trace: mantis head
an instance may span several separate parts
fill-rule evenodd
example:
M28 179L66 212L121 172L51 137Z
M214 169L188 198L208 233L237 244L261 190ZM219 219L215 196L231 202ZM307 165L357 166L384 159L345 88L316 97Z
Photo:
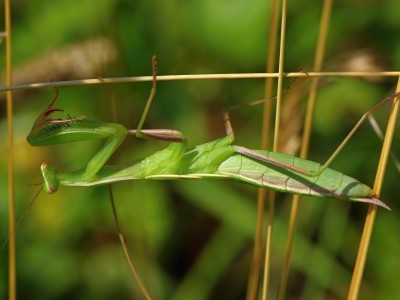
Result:
M57 171L52 167L50 165L49 167L45 161L40 167L43 180L43 187L46 192L50 194L54 193L58 190L60 182L59 181L57 177Z

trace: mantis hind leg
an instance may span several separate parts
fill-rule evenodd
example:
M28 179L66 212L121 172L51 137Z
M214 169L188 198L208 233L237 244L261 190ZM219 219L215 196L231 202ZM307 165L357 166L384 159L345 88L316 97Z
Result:
M363 114L363 115L344 139L333 153L323 165L318 172L315 173L315 176L317 176L323 172L332 162L337 156L347 143L354 134L358 129L365 121L367 119L376 111L383 106L390 102L392 102L400 96L400 92L399 92L385 98L372 108Z

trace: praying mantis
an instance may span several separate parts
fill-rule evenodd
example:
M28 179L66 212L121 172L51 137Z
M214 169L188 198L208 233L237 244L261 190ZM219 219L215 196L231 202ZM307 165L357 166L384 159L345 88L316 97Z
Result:
M128 129L123 125L115 123L107 123L82 117L52 118L52 113L64 111L53 107L58 97L59 91L44 112L38 116L26 140L33 146L44 146L86 140L105 139L104 145L89 161L85 167L72 172L61 172L44 162L40 167L44 190L51 194L57 192L60 186L86 186L105 185L120 181L135 180L202 179L231 179L262 187L290 193L325 198L332 198L374 204L390 210L385 203L378 199L371 188L357 180L328 167L352 135L370 114L385 104L393 100L398 94L387 97L365 114L338 148L324 165L290 155L262 150L253 150L240 146L234 145L234 134L228 112L223 113L226 132L226 136L216 140L189 148L186 138L180 131L168 129L142 129L156 92L156 82L155 61L153 61L153 86L138 125L136 129ZM110 157L129 134L141 138L160 140L170 142L168 147L136 162L117 165L105 165Z
M156 91L156 76L153 70L153 87L137 129L129 130L121 124L100 122L83 117L62 119L49 117L52 113L64 110L52 107L58 96L58 92L46 110L37 118L26 140L33 146L41 146L87 140L106 139L105 144L81 170L65 173L59 172L44 162L40 167L45 191L52 194L56 192L60 186L85 186L104 185L119 181L145 179L152 180L213 178L218 179L231 179L283 192L326 198L333 198L374 204L389 209L387 205L377 198L371 188L355 179L329 168L329 165L352 135L369 114L393 99L397 94L386 98L364 115L346 138L324 165L290 155L262 150L252 150L241 146L233 145L234 136L228 112L224 111L224 119L227 136L188 149L186 139L180 131L167 129L142 129L144 123ZM139 138L157 139L171 142L168 147L132 164L106 165L108 160L121 144L127 135L134 135Z

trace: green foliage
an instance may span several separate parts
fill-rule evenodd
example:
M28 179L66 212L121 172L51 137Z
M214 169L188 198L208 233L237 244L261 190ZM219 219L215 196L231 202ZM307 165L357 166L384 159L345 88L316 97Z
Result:
M150 75L151 71L151 55L158 54L160 74L259 72L264 70L270 4L265 1L248 2L244 1L106 1L80 0L79 5L66 1L19 1L13 7L13 52L15 71L27 66L39 57L60 49L102 36L114 43L119 54L118 61L96 67L92 77ZM186 181L182 182L126 182L113 185L121 225L136 266L155 299L211 299L215 298L244 299L256 214L255 187L221 181ZM18 293L20 298L61 299L133 298L139 294L126 265L116 232L106 187L94 188L62 188L55 196L42 193L17 230ZM343 299L347 292L366 209L365 205L304 197L301 202L287 298L310 299ZM182 130L191 143L196 144L224 135L221 110L224 106L263 98L264 80L211 80L209 81L159 82L157 94L145 128L173 128ZM390 70L398 70L400 62L400 42L396 37L398 30L398 0L362 3L355 1L335 3L328 40L327 69L338 69L359 50L365 50ZM38 189L30 184L40 182L39 167L44 160L61 170L70 171L81 167L96 150L96 141L41 148L30 147L25 140L36 117L48 104L55 93L50 89L15 94L15 136L17 217L21 216ZM394 79L370 82L355 78L334 78L324 83L319 95L310 158L323 163L363 113L393 90ZM382 198L392 207L393 212L379 211L369 255L360 299L390 299L400 294L394 270L400 269L398 239L395 228L399 228L398 185L399 176L390 162ZM289 4L285 71L311 70L320 17L320 7L313 2L296 0ZM334 163L332 167L372 185L379 154L380 142L365 124ZM73 116L83 115L107 121L112 121L109 95L102 86L63 87L57 105ZM135 129L150 89L150 83L111 85L117 101L118 122ZM261 107L245 107L231 114L238 144L257 149L260 142ZM276 294L286 238L290 198L279 195L274 234L271 296ZM132 139L126 141L120 151L111 158L113 162L132 161L165 147L165 143ZM7 237L7 203L6 144L2 143L0 164L1 174L0 231L3 242ZM51 74L46 80L70 79L57 64L31 70L30 82L38 81L34 74L47 68ZM0 269L0 298L7 295L6 267ZM65 61L64 69L79 59L71 50L71 56L59 57L56 62ZM385 124L388 108L377 114L380 124ZM2 113L0 135L5 136L6 121ZM7 252L2 250L1 265L6 266Z

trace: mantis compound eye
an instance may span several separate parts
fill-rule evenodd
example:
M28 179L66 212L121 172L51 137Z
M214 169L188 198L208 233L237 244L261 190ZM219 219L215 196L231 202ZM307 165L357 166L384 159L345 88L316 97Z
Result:
M52 167L48 166L48 165L45 161L40 167L43 180L43 185L44 189L47 193L51 194L55 193L58 190L59 186L59 181L56 176L57 174L56 170Z

